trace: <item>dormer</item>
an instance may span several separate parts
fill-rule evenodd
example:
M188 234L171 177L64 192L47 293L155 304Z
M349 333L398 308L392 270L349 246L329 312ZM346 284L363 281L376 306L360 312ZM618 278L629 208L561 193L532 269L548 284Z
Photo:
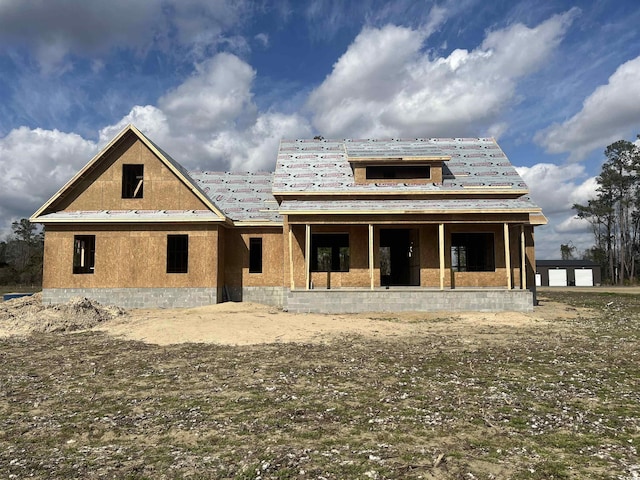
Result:
M429 158L411 158L402 157L398 158L367 158L349 159L354 175L355 184L382 183L394 183L417 184L442 183L443 175L443 164L451 157Z

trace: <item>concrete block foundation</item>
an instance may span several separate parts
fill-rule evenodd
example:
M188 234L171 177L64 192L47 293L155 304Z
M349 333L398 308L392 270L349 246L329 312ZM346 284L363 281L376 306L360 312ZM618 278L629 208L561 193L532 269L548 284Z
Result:
M349 313L370 312L427 311L444 311L448 312L469 311L495 312L500 311L532 311L534 303L533 293L528 290L482 289L434 290L405 288L400 289L385 289L367 290L349 289L327 290L296 290L287 292L285 308L290 312L303 313Z
M106 288L84 289L71 288L49 289L43 289L42 293L43 303L48 304L64 303L75 297L81 296L97 301L105 305L113 305L125 308L181 308L203 306L217 303L217 288L196 287L198 288Z

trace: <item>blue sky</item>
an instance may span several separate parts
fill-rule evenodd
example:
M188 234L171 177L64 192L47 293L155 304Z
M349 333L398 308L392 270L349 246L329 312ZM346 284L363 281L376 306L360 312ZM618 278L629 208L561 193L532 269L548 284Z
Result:
M559 245L570 241L581 250L592 244L587 226L573 218L572 203L585 203L593 194L605 147L617 139L635 140L640 129L640 6L636 1L495 1L477 0L433 1L334 1L148 0L144 2L68 0L0 0L0 173L5 181L0 194L0 230L8 231L11 221L32 214L128 122L136 125L188 169L271 171L279 139L320 135L337 138L370 137L494 136L530 186L533 198L542 206L551 223L535 231L539 258L559 257Z

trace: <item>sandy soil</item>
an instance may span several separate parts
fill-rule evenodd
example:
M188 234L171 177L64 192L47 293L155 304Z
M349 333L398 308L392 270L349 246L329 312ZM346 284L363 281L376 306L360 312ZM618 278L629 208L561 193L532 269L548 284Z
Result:
M128 315L99 325L95 328L123 338L163 345L190 342L211 343L233 345L245 345L282 342L325 343L336 337L353 334L376 338L386 338L430 334L469 334L471 330L477 334L494 336L494 340L498 341L501 333L513 333L514 328L539 328L558 318L574 318L580 311L566 305L550 302L542 302L532 313L509 312L493 313L469 312L452 314L445 312L380 313L339 315L309 314L296 314L284 312L263 305L247 303L227 303L189 309L173 309L131 310Z
M439 312L377 313L336 315L287 313L272 307L256 304L231 302L203 307L184 309L141 309L125 311L80 298L61 305L45 306L38 295L0 303L0 337L29 334L33 332L67 332L83 330L103 331L116 337L161 345L184 343L207 343L231 345L250 345L272 343L325 343L346 335L360 335L371 338L386 339L432 334L463 335L470 344L481 341L504 342L516 330L535 328L539 331L555 319L576 317L581 311L563 304L544 301L531 313L509 312L492 313L470 312L461 313Z

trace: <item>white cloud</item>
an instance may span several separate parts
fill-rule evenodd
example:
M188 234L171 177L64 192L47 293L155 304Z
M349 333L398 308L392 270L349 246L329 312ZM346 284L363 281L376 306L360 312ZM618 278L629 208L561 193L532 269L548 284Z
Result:
M137 106L117 124L101 130L101 141L105 143L128 123L135 124L185 167L192 169L246 171L273 170L279 141L282 137L308 137L311 133L309 122L298 114L284 114L276 112L260 112L254 102L252 88L256 73L248 64L231 54L222 53L196 66L194 73L180 85L160 98L157 106Z
M163 96L159 101L159 108L165 113L174 132L184 134L190 131L213 132L229 129L235 126L242 128L251 125L256 121L257 109L252 100L251 86L255 77L255 72L249 65L232 54L222 53L196 66L194 74L174 90Z
M84 139L77 134L61 132L57 130L30 129L25 126L10 131L5 137L0 138L0 176L3 180L3 187L0 191L0 216L8 225L12 220L28 217L77 172L96 153L97 147L95 143Z
M332 72L310 96L308 105L312 112L314 125L324 136L447 136L477 133L493 123L506 106L514 99L517 80L537 70L558 44L577 11L572 10L561 15L557 15L532 28L519 24L488 33L482 44L472 51L458 49L446 57L432 58L421 49L429 31L389 25L382 28L365 28L336 63Z
M588 222L576 218L576 213L571 207L575 204L585 204L596 195L597 184L595 178L587 176L584 166L577 164L569 164L560 166L552 164L542 163L527 167L516 167L518 172L529 187L531 197L542 209L549 221L549 225L536 228L536 254L538 258L543 259L547 258L551 259L560 257L560 245L572 242L581 252L593 245L593 237Z
M545 147L548 152L553 153L570 152L570 160L578 161L582 159L595 149L599 148L603 149L609 144L619 139L626 138L632 133L638 133L630 131L634 125L637 131L640 121L640 56L619 66L614 73L610 76L607 84L599 86L583 103L582 109L572 117L561 124L555 124L545 130L538 132L536 136L536 141Z
M242 0L224 0L213 2L205 0L149 0L132 2L128 0L111 0L107 2L79 0L32 2L25 2L21 0L3 0L0 4L0 44L12 45L17 42L32 49L43 71L50 73L60 73L72 67L65 59L69 54L84 55L102 54L113 48L125 48L142 53L154 46L162 49L174 40L197 58L201 58L219 43L232 41L224 34L240 23L252 4Z

